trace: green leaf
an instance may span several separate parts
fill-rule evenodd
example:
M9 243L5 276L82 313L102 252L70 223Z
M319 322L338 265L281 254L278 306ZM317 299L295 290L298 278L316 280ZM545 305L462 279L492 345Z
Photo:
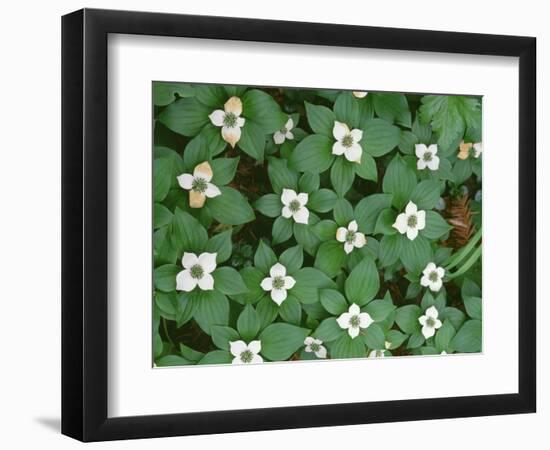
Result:
M259 316L257 312L252 305L247 304L239 316L237 322L237 329L240 335L244 340L248 342L254 339L257 335L260 329L260 320Z
M318 236L321 241L326 241L330 239L334 239L336 235L337 228L338 228L337 224L331 220L322 220L313 226L314 233Z
M375 297L379 289L379 275L374 262L371 258L365 257L362 262L357 265L351 272L345 282L345 291L347 299L352 303L355 303L361 306L365 305Z
M282 207L282 203L280 199L280 195L269 193L261 197L254 203L254 207L264 215L273 218L281 216Z
M360 337L351 338L348 333L344 333L334 342L330 348L331 357L334 359L353 358L366 357L366 350L365 345L363 341Z
M318 328L317 328L313 334L316 338L321 340L324 342L331 342L336 340L343 335L344 331L338 324L335 317L331 317L322 321Z
M178 306L176 316L176 324L178 328L188 322L193 316L196 310L198 303L197 304L198 297L194 293L180 292L177 295L178 302Z
M173 215L171 211L163 205L155 202L154 209L154 228L156 229L162 227L171 223Z
M467 320L458 331L452 340L450 345L455 351L469 353L480 352L482 347L482 324L480 320Z
M414 274L419 274L432 259L432 251L428 240L421 235L419 235L412 241L407 238L406 235L401 235L402 247L400 258L407 271Z
M346 124L347 124L350 129L359 127L360 111L359 104L351 92L343 92L337 96L334 106L334 114L337 120Z
M426 211L426 224L424 229L419 232L426 238L431 240L440 238L447 234L452 228L452 226L446 222L444 218L439 214L434 211Z
M425 341L425 339L422 333L418 331L417 331L410 336L407 346L408 349L412 349L417 348L423 345Z
M211 334L211 327L214 325L227 325L229 318L229 300L221 293L216 290L208 291L199 291L196 292L197 298L197 306L194 314L194 318L202 330L208 334Z
M241 193L234 189L226 186L219 187L221 195L207 200L208 206L213 218L222 224L231 225L238 225L250 222L254 220L255 216L253 211L245 197Z
M285 323L276 323L268 326L262 331L259 337L262 347L261 353L267 358L272 361L281 361L287 359L303 345L304 340L309 334L309 330Z
M392 226L395 222L397 214L396 211L391 208L386 209L382 210L376 222L374 230L374 234L393 235L397 233L397 230Z
M203 358L204 354L204 353L195 350L181 343L180 342L179 347L180 352L184 358L190 361L196 362Z
M333 206L337 199L336 194L332 191L328 189L323 189L316 190L316 191L309 195L307 206L310 209L317 212L324 213L332 210Z
M324 308L331 314L338 316L347 311L348 309L348 305L346 301L344 296L338 291L333 289L321 289L319 295L320 293L320 301Z
M172 182L172 165L171 161L165 158L155 159L154 164L154 176L153 174L154 182L153 190L154 196L154 201L157 202L163 201L170 189Z
M155 361L155 364L159 367L179 366L192 364L194 363L180 356L174 355L167 355L160 358Z
M257 89L247 90L242 99L243 107L243 116L247 118L247 122L253 121L261 128L264 134L274 133L282 128L288 119L288 116L282 112L277 102L269 94Z
M153 82L153 103L157 106L165 106L171 103L176 99L176 95L183 97L189 97L194 95L194 91L193 87L187 84L181 83L175 83Z
M366 153L362 153L360 164L354 164L355 171L357 175L363 179L377 182L378 176L376 163L373 157Z
M390 298L386 300L375 300L366 305L365 310L371 317L375 322L380 322L386 319L391 312L395 310L395 307L392 302Z
M396 349L401 346L408 336L409 335L399 332L401 331L395 330L391 330L387 333L386 337L386 341L390 343L390 345L389 350L393 350Z
M417 205L418 209L423 210L430 210L434 208L438 201L440 197L440 182L433 180L425 180L418 183L412 192L411 196L411 200Z
M156 291L155 296L155 303L159 310L162 316L167 318L171 321L176 316L178 309L178 297L175 291L173 291L166 293Z
M473 281L467 278L465 278L462 285L461 290L461 294L463 298L467 297L468 296L477 297L481 297L482 293L480 287Z
M285 242L292 236L293 228L292 224L293 224L292 220L280 216L273 222L272 233L272 241L273 245Z
M221 350L215 350L206 354L201 360L197 362L198 365L202 365L227 364L232 363L233 357L229 352Z
M203 126L209 123L209 115L212 111L210 107L206 106L193 97L188 97L177 100L166 107L159 115L158 120L169 129L185 136L195 136L200 132Z
M218 186L225 185L231 182L235 175L238 164L240 159L238 156L234 158L219 158L213 159L211 163L210 163L213 173L212 183Z
M247 288L247 293L242 296L243 300L243 303L255 303L261 299L265 294L263 290L260 285L261 281L265 278L266 274L259 269L255 267L245 267L239 272Z
M211 153L209 147L206 146L202 133L195 137L189 142L185 148L183 155L183 159L185 167L187 172L192 173L195 167L201 163L207 161L211 158Z
M399 144L401 136L401 132L399 128L382 119L372 119L365 122L363 129L363 137L360 142L363 148L363 150L372 156L377 157L387 154Z
M227 94L223 87L224 86L216 85L205 84L203 85L195 85L195 97L203 104L208 106L213 109L223 109L224 104L228 98Z
M465 314L460 310L456 308L452 307L445 307L441 313L439 319L442 321L448 319L451 323L455 329L459 329L464 322L466 318Z
M327 136L332 139L332 131L334 126L335 118L334 113L328 108L324 106L316 105L306 102L305 101L306 113L308 122L312 130L316 133Z
M319 189L320 185L320 179L319 174L307 173L303 173L299 180L299 192L313 193Z
M472 164L470 159L463 160L457 159L452 169L452 174L455 184L461 184L469 178L472 174Z
M450 343L454 336L455 336L456 332L450 321L445 321L441 327L437 331L435 335L435 344L440 354L443 351L448 351L450 348Z
M336 286L334 282L321 271L312 267L305 267L292 274L298 284L317 288L317 289L330 288L334 289Z
M410 334L420 331L421 327L418 320L422 313L420 307L416 305L407 305L397 308L395 320L397 324L403 332Z
M400 141L398 145L399 149L405 154L413 155L415 152L415 145L419 143L418 137L414 133L404 130L406 131L402 131Z
M289 163L290 167L302 172L320 173L326 171L331 165L334 159L332 152L333 139L319 134L315 134L307 137L298 144L290 156Z
M364 333L362 337L365 344L371 349L379 349L377 350L385 349L385 336L383 331L381 327L377 324L373 323L368 326L363 332Z
M286 160L277 158L268 158L268 175L273 189L276 194L281 194L284 188L289 189L296 190L298 183L298 173L288 167Z
M333 214L334 218L338 225L346 227L350 224L348 223L353 220L354 216L353 208L351 204L348 200L341 198L335 202L334 207Z
M260 240L258 247L254 256L254 265L259 269L265 274L269 273L272 266L277 262L277 258L275 254L271 248L262 240Z
M221 133L221 129L217 127L210 123L204 126L199 135L203 139L203 144L211 157L215 156L221 153L227 146L227 144L223 138Z
M242 150L250 156L258 161L263 161L264 157L265 142L265 135L261 127L250 121L246 121L244 126L241 129L241 136L237 144L241 150Z
M204 249L208 239L207 233L203 226L192 216L186 212L182 211L178 208L176 208L172 223L172 243L178 250L180 256L185 252L189 252L200 253Z
M289 295L286 300L285 299L279 308L279 313L282 319L287 323L296 325L300 325L302 313L302 309L299 300L293 296Z
M339 274L345 260L346 255L342 244L334 240L329 240L321 244L317 252L314 263L314 266L324 272L328 276L332 278Z
M402 239L400 235L395 234L393 235L384 235L380 242L379 255L380 263L382 267L388 267L396 263L401 256L402 248Z
M233 231L229 230L213 236L207 243L205 249L206 252L217 253L216 259L216 263L219 264L228 260L231 255L232 250L231 235Z
M215 289L227 295L232 295L244 294L248 290L241 276L237 270L231 267L218 267L213 273Z
M273 322L278 315L279 309L276 303L268 296L264 296L258 303L256 307L260 320L261 325L260 329L263 329Z
M378 94L373 94L374 107L377 115L391 123L396 123L406 127L411 127L411 114L405 94L386 93L382 94Z
M358 223L359 228L366 234L372 234L374 231L376 222L379 215L383 210L391 206L393 198L393 194L373 194L362 199L355 207L355 218Z
M352 185L355 177L355 167L357 163L348 162L345 158L339 157L335 159L330 172L330 177L332 185L339 196L343 197L348 192Z
M230 343L235 341L240 340L240 336L238 332L231 327L225 326L213 325L212 330L211 336L213 342L219 349L229 351L230 349Z
M463 298L464 304L466 311L471 318L481 320L482 316L482 299L478 297L473 297L467 296Z
M286 268L288 275L293 273L302 267L304 257L303 256L303 250L301 246L297 245L289 248L282 253L279 258L279 262Z
M163 292L173 292L176 288L176 275L183 269L173 264L167 264L154 269L154 282L156 289L157 289Z
M416 174L406 163L401 157L397 154L389 164L383 179L383 192L393 194L393 205L399 209L403 208L409 199L411 193L414 189L416 185Z
M313 233L311 225L315 225L312 221L312 214L310 214L309 225L302 224L298 223L293 223L293 230L294 236L298 244L302 245L302 246L307 253L313 256L316 252L320 242L317 236Z

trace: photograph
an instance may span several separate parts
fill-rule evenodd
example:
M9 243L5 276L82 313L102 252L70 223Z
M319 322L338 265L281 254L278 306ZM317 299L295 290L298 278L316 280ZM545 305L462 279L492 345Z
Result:
M463 93L447 94L371 91L297 87L225 85L156 80L152 82L152 238L153 282L152 365L156 368L193 365L248 364L416 356L440 356L482 352L482 221L483 97Z

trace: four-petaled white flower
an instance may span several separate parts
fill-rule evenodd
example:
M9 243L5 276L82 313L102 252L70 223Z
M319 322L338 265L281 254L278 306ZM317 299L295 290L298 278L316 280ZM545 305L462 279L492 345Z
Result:
M305 351L309 353L313 352L318 358L326 358L327 354L326 348L322 345L324 341L309 336L305 338L304 343L305 347Z
M360 329L364 329L369 327L373 320L369 314L365 312L361 312L359 306L354 303L349 308L348 312L342 313L337 320L338 325L343 329L347 329L349 336L353 339L359 335Z
M364 234L358 231L358 223L354 220L349 223L347 228L343 227L340 227L337 229L336 236L337 241L344 243L344 249L346 254L351 253L354 248L362 248L366 243L366 238Z
M232 364L255 364L263 362L263 358L258 354L261 350L261 341L257 340L251 341L248 345L242 340L235 341L229 342L230 346L230 351L234 358L232 361Z
M481 154L483 149L482 142L474 143L465 143L463 140L459 145L459 151L457 157L462 160L466 160L471 154L474 158L478 158Z
M364 91L352 91L353 96L355 96L357 98L363 98L367 96L368 92Z
M360 143L363 133L360 129L354 129L350 130L347 124L336 121L335 120L333 130L333 135L336 140L332 148L332 154L337 155L344 155L348 161L352 162L361 163L362 149Z
M430 262L423 271L423 276L421 277L420 284L425 287L429 287L431 291L437 292L441 289L442 285L442 280L445 275L445 270L441 267L437 267L434 262Z
M287 290L292 289L296 282L294 278L286 275L286 267L279 263L277 263L270 268L270 276L263 279L260 286L266 291L270 291L271 299L280 306L287 297Z
M179 185L184 189L189 191L189 203L191 208L201 208L204 204L207 197L212 198L221 195L219 188L210 182L212 180L213 174L212 168L208 162L203 162L195 167L192 175L190 174L182 174L177 177Z
M296 223L308 224L309 215L309 211L305 206L308 201L308 193L301 193L297 194L294 190L283 188L281 196L281 201L283 205L281 213L284 218L293 218Z
M439 157L436 155L438 150L437 144L432 144L428 146L424 144L415 144L415 153L418 159L417 164L417 169L422 170L427 167L433 171L438 170L440 161Z
M414 240L417 236L419 230L425 229L425 211L421 210L417 210L417 206L410 200L406 207L405 212L398 215L395 222L392 226L398 230L402 234L406 233L409 240Z
M240 139L241 135L241 127L243 127L245 123L245 119L239 116L242 114L242 103L239 97L234 96L229 98L224 105L224 110L214 110L209 116L210 119L214 126L222 127L221 134L222 134L222 138L234 148L236 144Z
M423 336L427 339L435 335L436 329L438 329L442 326L442 322L438 318L438 312L435 306L431 306L425 311L425 315L421 316L418 320L422 327L422 332Z
M197 257L194 253L189 253L185 252L182 258L182 265L184 270L178 273L176 277L176 290L190 292L197 286L202 290L214 290L214 279L211 274L216 268L216 261L217 253L210 253L204 252Z
M294 125L292 118L289 118L284 127L274 133L273 137L275 144L279 145L285 142L286 139L293 140L294 136L291 130L293 129Z
M381 358L385 357L385 351L383 350L372 350L368 355L368 357L372 357Z

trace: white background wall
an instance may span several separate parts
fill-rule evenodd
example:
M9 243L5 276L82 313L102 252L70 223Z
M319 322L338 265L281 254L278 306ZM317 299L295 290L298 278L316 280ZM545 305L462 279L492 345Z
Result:
M542 151L549 138L543 127L545 120L542 109L549 106L550 34L544 3L536 0L488 2L465 0L457 2L395 0L383 2L354 1L349 0L305 2L293 0L254 1L234 0L216 0L189 2L161 0L61 1L20 1L4 2L0 19L0 134L0 192L2 208L0 242L0 446L7 449L30 448L75 448L83 445L59 434L60 392L60 15L82 7L149 10L197 14L234 16L506 34L530 35L538 38L539 197L538 202L539 230L550 229L550 217L542 201L550 195L550 181L543 179L543 168L550 170L550 155ZM236 434L97 444L93 448L149 448L155 444L167 448L295 448L306 446L318 449L343 447L421 449L436 447L448 449L481 448L486 445L496 448L546 448L550 442L547 431L550 415L550 391L548 387L550 330L544 327L550 308L544 301L550 289L539 281L539 412L535 415L510 416ZM549 267L549 260L542 254L550 249L550 238L539 231L539 278L543 278Z

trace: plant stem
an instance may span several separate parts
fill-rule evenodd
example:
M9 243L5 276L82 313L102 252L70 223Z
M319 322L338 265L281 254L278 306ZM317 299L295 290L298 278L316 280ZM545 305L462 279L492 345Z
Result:
M174 342L172 340L168 331L167 322L165 318L161 316L161 319L163 323L164 335L165 333L166 337L172 346L175 346Z
M482 228L480 228L468 243L467 245L457 252L447 260L447 263L444 270L448 271L459 264L472 250L480 239L482 235Z
M447 276L448 279L452 279L457 277L461 275L471 268L471 267L477 260L481 256L482 250L482 246L478 247L466 261L457 271L448 275Z

